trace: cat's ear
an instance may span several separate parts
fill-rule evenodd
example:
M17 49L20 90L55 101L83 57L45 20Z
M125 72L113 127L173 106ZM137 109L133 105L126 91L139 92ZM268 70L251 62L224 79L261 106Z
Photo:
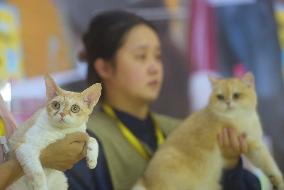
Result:
M214 86L220 79L220 77L214 76L208 76L208 78L211 84L211 86Z
M84 100L84 101L87 105L90 110L94 109L93 108L97 103L101 95L101 93L102 87L100 83L95 83L97 84L94 84L82 92Z
M50 100L59 94L59 88L56 84L54 80L52 79L50 75L47 74L44 76L46 88L46 95L48 99L49 100Z
M249 86L250 86L254 87L255 85L255 80L253 74L251 72L247 72L241 79L243 82Z

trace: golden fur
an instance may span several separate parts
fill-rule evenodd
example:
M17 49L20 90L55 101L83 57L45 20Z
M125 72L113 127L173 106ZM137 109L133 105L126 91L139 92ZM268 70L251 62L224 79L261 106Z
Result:
M254 79L252 74L248 73L243 78L217 79L211 78L212 87L212 91L209 102L206 108L189 116L169 137L153 157L143 176L136 185L133 190L193 190L218 190L222 189L219 183L223 168L226 167L228 162L223 158L222 153L218 145L217 136L224 127L234 127L240 134L245 133L247 137L248 149L246 156L270 178L272 183L280 190L284 190L282 175L276 165L262 141L262 131L256 109L257 103L257 99L254 87Z

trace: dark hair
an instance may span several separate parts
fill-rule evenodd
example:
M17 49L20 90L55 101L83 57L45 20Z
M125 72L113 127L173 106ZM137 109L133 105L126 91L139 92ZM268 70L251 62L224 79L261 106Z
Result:
M97 58L101 58L109 61L113 64L113 60L115 56L118 49L123 45L123 41L127 32L135 26L140 24L144 24L150 27L155 31L157 31L155 27L148 21L139 16L132 13L120 10L114 10L112 11L107 11L99 14L92 19L89 26L87 32L83 35L83 40L85 51L85 58L88 63L88 73L87 80L88 84L92 84L97 82L101 82L101 80L94 68L93 64Z

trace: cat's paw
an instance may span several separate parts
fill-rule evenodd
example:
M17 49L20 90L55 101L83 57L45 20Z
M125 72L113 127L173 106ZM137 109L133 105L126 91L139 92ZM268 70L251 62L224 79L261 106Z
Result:
M48 190L48 188L46 187L41 187L43 188L39 188L36 190Z
M283 177L281 176L269 176L269 178L273 187L274 190L284 190L284 184Z
M95 160L90 160L87 158L88 167L91 169L94 169L96 166L97 165L97 161Z
M33 174L30 179L32 181L30 181L33 188L31 189L36 190L48 190L48 187L45 174L41 172L37 172L33 173Z
M48 189L47 185L39 185L34 183L32 186L33 188L33 190L48 190Z
M97 141L94 138L90 137L88 141L87 150L87 154L86 158L88 166L90 169L94 169L95 168L97 164L98 152L99 149Z

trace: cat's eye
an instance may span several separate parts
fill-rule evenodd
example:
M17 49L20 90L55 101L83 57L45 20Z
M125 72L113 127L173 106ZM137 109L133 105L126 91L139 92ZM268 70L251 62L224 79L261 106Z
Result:
M75 104L71 106L71 111L74 113L78 113L80 111L80 107L77 105Z
M219 100L224 100L225 99L223 95L219 94L217 96L218 101Z
M60 103L57 101L53 101L51 104L52 108L57 110L60 109Z
M233 99L235 99L235 100L240 98L240 93L234 93L233 95Z

